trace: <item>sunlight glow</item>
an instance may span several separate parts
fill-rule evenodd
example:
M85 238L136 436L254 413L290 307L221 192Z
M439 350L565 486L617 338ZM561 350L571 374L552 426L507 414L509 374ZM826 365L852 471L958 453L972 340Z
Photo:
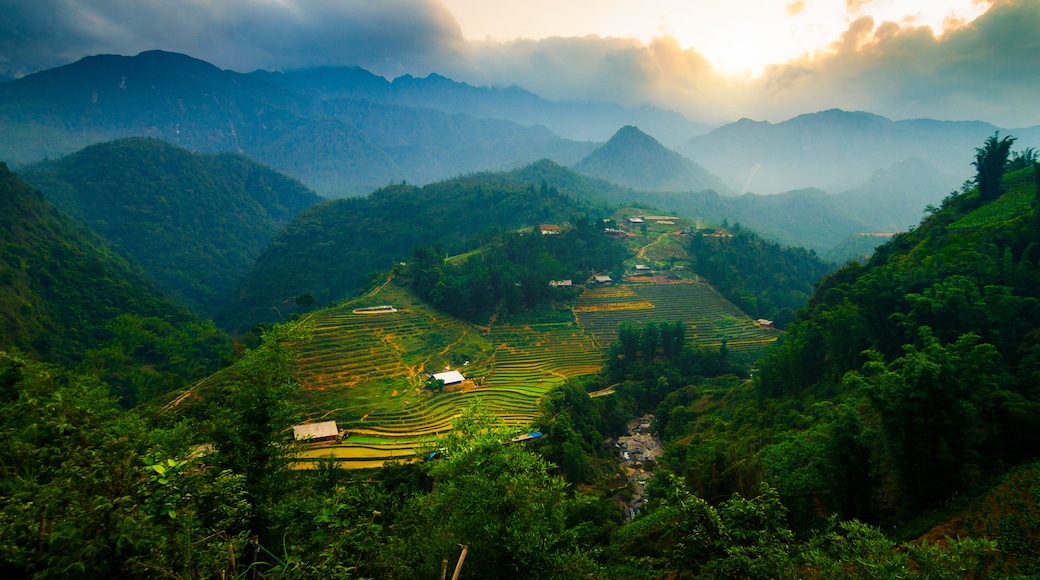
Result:
M767 65L787 62L802 55L824 50L839 38L852 22L863 16L873 17L876 26L886 21L915 26L928 26L938 35L948 26L973 21L989 7L988 3L975 0L732 0L725 2L697 0L569 0L564 3L553 0L441 0L458 20L466 39L507 41L519 38L540 39L555 36L576 37L592 35L638 39L646 43L656 36L672 36L686 49L694 49L706 57L723 74L744 76L760 74Z

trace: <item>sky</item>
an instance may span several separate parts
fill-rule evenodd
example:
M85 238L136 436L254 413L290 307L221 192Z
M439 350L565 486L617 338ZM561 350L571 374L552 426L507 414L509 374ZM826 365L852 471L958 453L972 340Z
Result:
M776 122L803 113L832 108L869 111L895 119L926 117L953 120L983 120L1008 128L1040 125L1040 0L471 0L5 0L4 18L0 20L0 75L15 77L101 53L131 55L151 48L181 52L234 71L279 70L328 65L359 65L388 78L436 73L476 85L521 86L547 99L614 102L627 106L651 105L676 110L697 122L722 123L743 117Z

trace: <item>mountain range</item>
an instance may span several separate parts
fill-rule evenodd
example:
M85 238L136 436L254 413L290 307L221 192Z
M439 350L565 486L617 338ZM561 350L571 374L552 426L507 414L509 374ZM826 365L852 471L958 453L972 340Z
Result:
M943 174L946 191L959 186L969 175L975 147L997 131L1017 137L1016 148L1040 147L1040 128L1003 129L982 121L940 121L925 119L893 121L874 114L833 109L799 116L780 123L742 119L691 139L679 148L680 153L698 161L735 191L768 194L815 186L833 193L853 189L872 177L875 171L915 158L928 162Z
M1018 137L1017 148L1040 145L1040 128L1002 129L987 123L919 120L893 121L870 113L832 110L803 115L778 123L745 119L711 130L674 112L648 108L632 109L603 104L550 102L518 87L477 87L432 74L424 78L404 76L391 81L354 66L279 72L257 71L246 74L225 70L182 54L150 50L133 57L109 55L88 57L71 64L0 83L0 157L14 167L70 153L92 143L130 136L156 137L196 152L238 152L296 178L327 198L363 194L391 183L425 184L465 173L514 169L544 158L569 166L579 164L601 178L623 179L634 188L769 194L814 187L833 193L858 189L878 171L917 158L936 168L934 188L948 192L968 177L974 147L998 130ZM633 166L643 160L632 159L609 175L588 156L621 127L632 125L670 147L713 176L672 181L654 174L657 168Z
M263 73L239 74L181 54L151 51L131 57L108 55L96 56L0 84L0 127L7 137L0 146L0 158L17 165L66 154L92 143L129 136L153 136L198 152L240 152L301 180L325 196L355 195L402 179L422 184L466 172L517 167L547 156L567 165L582 159L595 145L561 138L539 123L524 127L498 111L526 111L524 121L537 121L554 116L583 127L582 118L598 118L604 138L621 123L640 122L653 126L677 127L682 117L674 113L643 110L637 114L616 106L571 104L556 106L519 89L502 90L474 87L433 75L425 79L401 78L395 84L359 69L333 69L287 74ZM688 123L687 135L703 130ZM527 105L513 107L518 100Z

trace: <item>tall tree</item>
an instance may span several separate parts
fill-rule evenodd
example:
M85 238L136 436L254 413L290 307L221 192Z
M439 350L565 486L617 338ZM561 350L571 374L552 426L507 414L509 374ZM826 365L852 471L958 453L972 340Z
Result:
M1006 169L1011 146L1016 139L1010 136L1006 136L1001 139L998 131L986 140L983 146L975 149L975 160L973 164L977 171L975 182L979 190L981 202L989 202L1003 194L1002 179Z

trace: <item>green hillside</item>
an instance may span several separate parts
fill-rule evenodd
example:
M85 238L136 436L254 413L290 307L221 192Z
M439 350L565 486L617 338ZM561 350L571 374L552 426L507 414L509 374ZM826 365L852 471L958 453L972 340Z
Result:
M591 211L589 204L558 191L555 187L526 185L508 174L475 174L420 187L401 185L388 186L365 197L330 201L305 210L277 235L242 281L219 321L231 329L246 330L256 323L281 320L298 309L294 298L308 293L319 306L353 295L375 273L407 259L416 245L437 246L443 254L456 254L477 248L481 242L501 232L539 223L556 224Z
M83 222L112 245L115 250L149 274L165 292L196 311L211 317L223 306L240 278L247 272L275 232L320 198L295 180L237 155L199 155L155 139L131 138L88 147L62 159L40 163L22 172L24 179L65 212Z
M841 436L856 440L833 468L847 475L847 487L834 490L855 516L886 522L937 507L958 493L971 492L1007 466L1037 457L1040 434L1040 393L1037 389L1040 316L1040 272L1034 250L1040 239L1036 201L1040 190L1033 167L1003 175L1003 191L994 191L988 199L971 187L951 195L919 227L884 244L865 265L849 265L823 279L805 311L776 350L763 362L759 392L782 402L810 396L834 398L851 424L820 427L845 430Z
M205 320L170 302L144 275L115 254L81 226L60 213L0 163L0 348L16 348L45 361L55 362L103 377L127 405L179 387L214 371L230 352L230 340Z
M583 199L614 204L636 204L693 218L704 224L737 223L768 239L786 246L802 247L824 253L845 240L848 236L875 230L867 221L843 206L845 197L832 195L817 189L798 190L772 195L745 194L738 196L726 196L712 190L681 193L632 188L575 172L547 159L510 172L517 179L536 186L543 181ZM865 188L857 198L864 205L874 202L880 203L900 195L901 189L890 191L879 188ZM884 176L903 175L892 170ZM909 204L891 201L902 208ZM923 205L912 210L918 212L924 209Z
M485 232L474 249L446 256L425 246L372 282L364 295L276 326L236 362L174 397L159 413L120 412L105 399L97 382L0 352L0 433L13 444L0 447L5 475L0 507L10 525L0 539L3 569L21 575L80 569L88 577L149 576L158 570L194 577L241 575L249 558L269 577L433 577L467 545L467 573L480 577L641 578L1029 578L1037 572L1037 415L1035 262L1037 187L1032 169L1007 175L1004 193L966 191L950 197L925 223L884 246L866 266L848 266L826 277L787 334L757 326L698 277L690 220L623 207L604 221L567 220L557 234L528 229ZM585 227L626 250L617 262L588 268L616 276L620 283L597 286L588 278L543 302L525 303L523 287L551 270L512 283L521 308L513 310L492 273L537 263L566 265ZM715 232L720 263L781 288L786 282L739 263L771 255L777 272L802 266L734 228ZM463 321L421 299L464 288L484 267L489 297L500 302L491 316L463 308L477 323ZM290 444L291 425L330 419L343 431L341 441ZM450 367L467 380L446 386L428 377ZM637 435L661 455L628 457ZM545 435L517 444L506 443L533 425ZM526 190L528 199L554 199L548 186Z

